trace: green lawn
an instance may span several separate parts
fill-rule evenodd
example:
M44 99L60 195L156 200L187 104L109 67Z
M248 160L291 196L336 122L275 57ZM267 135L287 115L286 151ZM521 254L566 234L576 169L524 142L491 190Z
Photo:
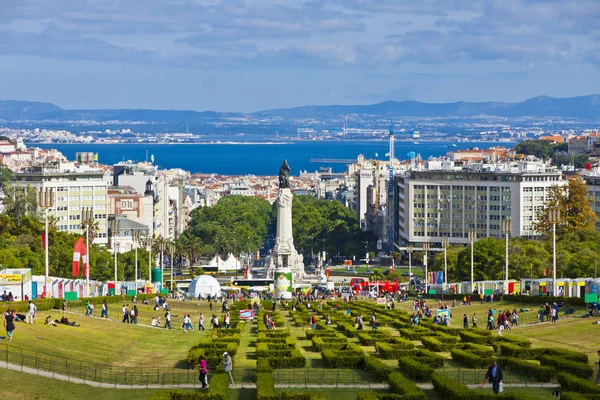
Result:
M0 374L0 385L3 398L15 400L71 400L88 399L117 400L138 400L147 399L154 394L158 390L146 389L112 389L96 388L88 385L72 383L39 376L35 376L18 372L6 370L2 370Z
M121 322L87 317L75 314L67 313L67 317L81 325L79 328L62 325L55 327L43 325L43 320L46 315L52 315L53 319L60 319L61 312L54 310L50 312L41 312L36 325L17 323L13 339L10 345L33 351L94 363L123 367L138 367L187 368L187 363L182 363L189 349L205 336L207 331L202 332L196 331L185 333L180 329L181 318L173 318L172 326L178 329L170 330L125 324ZM200 308L190 303L178 303L173 302L173 314L182 314L184 308L192 314L193 321L197 320ZM117 317L118 305L108 305L113 317ZM148 306L140 306L140 315L151 313Z

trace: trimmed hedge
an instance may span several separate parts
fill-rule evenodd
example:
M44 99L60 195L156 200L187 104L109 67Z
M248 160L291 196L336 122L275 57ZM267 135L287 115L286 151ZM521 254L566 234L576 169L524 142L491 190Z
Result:
M455 380L444 374L439 372L434 372L431 378L433 385L434 389L438 395L442 398L449 400L462 400L469 399L471 394L469 389Z
M456 345L456 343L445 343L440 341L438 337L430 336L421 337L421 342L426 349L436 352L448 352L452 350Z
M329 368L353 368L362 366L364 363L365 354L358 346L348 343L344 349L336 350L328 350L326 349L321 352L322 358Z
M566 391L570 391L574 392L592 394L600 394L600 387L593 382L586 379L581 378L569 373L562 372L558 374L558 381L562 389Z
M360 343L365 346L373 346L376 342L380 342L387 339L391 338L391 334L383 332L375 331L370 332L364 332L357 335Z
M317 330L305 330L305 334L308 340L310 340L314 337L333 337L338 335L338 334L335 330L331 329L327 328L329 329Z
M275 369L290 368L304 368L306 365L306 359L298 349L292 349L289 355L284 356L280 355L270 355L266 357L271 367Z
M600 394L587 394L572 392L561 392L561 400L600 400Z
M397 394L402 395L401 399L410 400L427 400L426 394L413 382L401 374L396 372L394 372L389 375L388 379L390 388L390 390L393 394Z
M546 366L552 367L560 372L567 372L581 378L588 379L593 375L593 369L590 365L566 359L560 356L540 356L540 364Z
M486 368L490 366L493 359L493 357L483 357L463 350L457 349L453 349L451 352L452 359L456 360L468 368Z
M346 337L342 335L342 337L327 337L323 338L319 337L313 337L312 341L313 349L320 352L324 349L328 349L337 350L341 349L345 347L348 341Z
M490 335L480 334L477 332L480 330L464 330L464 329L458 332L462 342L466 342L478 344L483 345L492 345L494 341L494 337Z
M432 336L436 334L434 332L426 328L415 326L409 328L405 328L399 329L400 335L404 338L411 340L419 340L425 336Z
M435 371L434 369L422 363L417 359L409 357L403 357L398 360L398 364L401 371L412 379L418 382L427 382L431 380L431 376Z
M512 343L500 343L500 349L503 356L512 357L522 359L538 359L542 356L546 355L555 356L560 356L566 359L573 361L587 364L589 360L587 354L570 350L558 348L524 348Z
M491 358L494 354L494 350L490 347L473 343L464 343L462 346L462 350L464 350L482 357L486 357Z
M501 344L505 343L509 343L517 345L524 348L531 348L531 342L525 339L518 338L513 336L495 336L492 345L495 351L499 350Z
M209 389L205 392L181 392L175 391L159 392L151 396L148 400L226 400L228 396L229 384L229 378L226 374L220 373L212 376L209 381Z
M387 380L389 376L393 371L391 367L384 363L380 360L367 354L364 358L364 368L383 380Z
M409 341L399 342L395 341L394 343L388 343L376 342L375 346L381 358L386 359L397 359L406 355L406 350L410 350L414 349L414 344Z
M555 373L553 369L549 367L540 365L527 361L512 357L508 357L501 360L501 364L507 369L526 375L528 379L533 379L539 382L550 382L552 379Z

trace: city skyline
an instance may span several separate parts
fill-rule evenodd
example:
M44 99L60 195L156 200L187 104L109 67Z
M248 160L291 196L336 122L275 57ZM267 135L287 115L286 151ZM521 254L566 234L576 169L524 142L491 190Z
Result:
M6 5L0 18L0 76L4 99L47 101L68 108L140 108L236 111L250 112L264 109L319 104L369 104L387 100L435 102L470 101L520 101L540 95L563 97L600 93L600 30L596 22L600 16L600 3L593 1L512 1L500 5L492 1L449 1L408 2L348 0L233 2L210 1L150 2L139 3L127 0L117 3L84 1L73 4L60 1L49 3L32 0Z

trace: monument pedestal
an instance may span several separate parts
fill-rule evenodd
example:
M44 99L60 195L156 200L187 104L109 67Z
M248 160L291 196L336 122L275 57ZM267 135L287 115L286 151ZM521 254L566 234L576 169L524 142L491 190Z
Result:
M304 270L303 256L297 252L294 246L292 231L292 206L293 196L289 188L281 188L278 195L277 202L278 207L277 212L277 228L275 245L270 256L266 260L267 279L275 279L277 274L280 270L291 276L290 285L294 282L299 282L306 281ZM274 286L277 287L277 281Z

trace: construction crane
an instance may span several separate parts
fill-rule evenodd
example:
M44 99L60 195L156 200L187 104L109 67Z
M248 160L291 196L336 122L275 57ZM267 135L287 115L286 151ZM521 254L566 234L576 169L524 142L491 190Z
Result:
M389 139L389 182L388 205L388 214L387 245L390 252L393 251L394 232L393 221L393 211L394 177L394 171L393 167L394 159L394 142L395 140L394 135L393 124L390 120Z

